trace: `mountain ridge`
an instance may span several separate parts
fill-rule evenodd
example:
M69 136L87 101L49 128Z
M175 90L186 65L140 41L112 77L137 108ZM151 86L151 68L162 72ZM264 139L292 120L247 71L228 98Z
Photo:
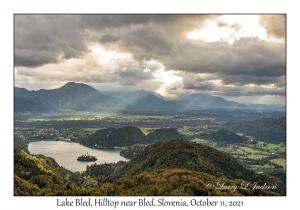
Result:
M45 90L43 89L35 91L29 91L24 88L19 88L15 87L15 97L25 98L29 99L42 100L50 106L57 109L64 110L89 111L121 110L129 107L128 105L119 99L108 96L101 93L95 89L85 84L72 82L69 82L59 88L55 89Z
M244 104L232 101L229 101L220 97L210 95L200 94L182 95L171 101L167 100L159 94L143 90L138 91L120 92L116 92L108 91L103 93L88 85L83 83L69 82L59 88L46 90L44 89L27 91L25 88L14 87L14 96L20 98L33 100L39 103L47 104L47 106L52 106L52 112L56 109L63 110L90 111L100 112L111 111L129 110L146 111L180 111L178 112L193 110L216 109L241 110L253 110L262 111L260 110L286 111L284 106L260 104ZM42 110L42 107L38 107L36 103L37 109Z
M123 100L127 103L138 108L151 109L149 110L156 109L177 110L181 109L181 106L175 102L165 100L162 96L158 96L155 94L151 92L143 90L141 90L139 91L133 95Z

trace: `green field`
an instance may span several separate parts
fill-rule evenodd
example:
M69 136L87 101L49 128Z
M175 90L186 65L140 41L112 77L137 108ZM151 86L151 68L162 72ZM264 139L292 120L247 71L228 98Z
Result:
M275 163L284 167L285 170L286 168L286 160L282 158L275 158L277 159L269 160L274 163Z
M249 152L253 154L251 155L255 154L268 155L270 155L270 152L261 151L257 150L247 147L240 147L241 149L248 153L249 153Z
M110 114L104 113L83 112L66 112L68 113L56 114L49 114L47 115L45 114L37 116L33 116L23 120L16 120L19 121L29 122L44 121L49 121L54 120L59 121L84 120L100 120L109 118L116 119L171 119L175 117L172 115L132 115L128 114L114 113Z
M277 144L267 143L266 143L262 141L258 141L257 146L257 147L265 149L269 149L272 152L276 152L276 150L283 152L287 151L286 150L286 147L284 143Z
M190 140L193 142L198 142L212 147L216 147L217 145L217 143L210 140L203 139L197 138Z
M106 118L106 116L100 116L102 115L96 116L82 115L73 116L68 115L64 116L58 116L52 117L54 116L47 118L32 118L24 120L17 120L15 121L30 122L35 122L52 121L72 121L89 120L100 120Z
M82 128L82 130L94 133L95 132L98 130L103 129L105 128Z
M233 145L230 145L230 146L226 148L226 152L230 153L232 155L238 155L245 154L245 151L239 148L240 147L235 147L235 149Z
M152 128L142 127L138 128L146 135L148 135L150 130L154 129Z
M274 166L267 164L266 164L262 166L260 165L250 165L251 168L257 168L258 169L267 168L271 169L269 168L274 168Z
M190 126L185 126L178 128L178 132L182 133L183 132L189 132L189 130Z
M267 157L269 156L263 155L247 155L247 158L261 160L263 158Z
M196 138L194 139L192 139L191 142L197 142L204 143L208 143L209 141L204 139ZM211 140L210 142L212 142Z
M109 118L120 119L170 119L174 118L174 116L160 115L135 115L119 114L113 114L108 116Z

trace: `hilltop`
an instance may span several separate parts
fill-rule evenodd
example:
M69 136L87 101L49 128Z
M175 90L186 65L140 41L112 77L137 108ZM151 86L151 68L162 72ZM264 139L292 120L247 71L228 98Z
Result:
M169 139L176 138L183 138L183 136L178 132L176 128L160 128L162 129L157 129L150 131L146 137L147 139L147 143L151 143L159 141L165 141ZM143 144L141 145L137 144L139 145L133 145L121 150L120 155L127 158L132 158L139 153L144 150L147 145Z
M147 138L139 128L131 126L125 126L127 127L116 128L112 128L97 130L96 132L85 138L81 139L80 143L84 145L89 147L104 148L109 148L117 146L129 146L133 144L139 143L143 143L143 144L147 143Z
M96 132L80 140L80 143L86 146L94 148L99 148L129 146L139 143L143 144L147 144L158 141L165 141L172 138L182 138L182 135L178 132L176 128L166 128L156 129L152 131L146 136L138 127L130 126L118 128L110 128L97 130Z
M229 144L240 143L247 141L249 139L246 137L237 135L236 133L231 132L228 130L224 128L218 131L214 132L213 132L210 134L201 134L200 137L201 138L214 141L217 142L224 142Z

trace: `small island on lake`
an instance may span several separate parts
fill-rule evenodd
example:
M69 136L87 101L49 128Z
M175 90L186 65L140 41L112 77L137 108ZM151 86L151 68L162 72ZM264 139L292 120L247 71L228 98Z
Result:
M79 161L95 161L98 159L94 156L90 155L88 155L88 152L87 154L80 156L76 159Z

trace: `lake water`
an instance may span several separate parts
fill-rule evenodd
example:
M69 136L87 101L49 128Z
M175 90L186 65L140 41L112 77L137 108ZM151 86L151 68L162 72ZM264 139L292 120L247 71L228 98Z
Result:
M35 155L40 154L45 156L54 158L58 164L69 170L74 172L77 171L85 171L87 165L91 165L95 163L99 164L104 163L111 163L120 161L121 160L126 161L130 160L120 156L120 149L92 149L79 144L80 143L75 143L60 141L40 141L38 142L32 142L28 145L28 149L30 153ZM78 156L85 155L88 151L89 156L90 155L96 156L98 160L94 162L83 162L77 161Z

